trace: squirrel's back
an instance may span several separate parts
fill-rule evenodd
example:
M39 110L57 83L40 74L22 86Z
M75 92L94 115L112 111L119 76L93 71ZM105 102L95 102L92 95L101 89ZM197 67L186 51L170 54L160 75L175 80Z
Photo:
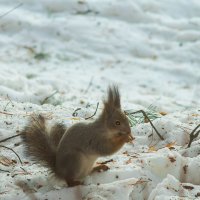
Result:
M101 143L102 142L101 137L103 134L103 128L101 125L97 126L96 124L92 123L81 123L81 122L75 124L68 129L63 136L59 144L57 149L58 151L58 155L60 154L59 151L61 149L70 149L70 150L79 148L80 150L85 152L86 153L90 153L87 151L92 151L94 154L96 149L97 148L96 143L100 142Z

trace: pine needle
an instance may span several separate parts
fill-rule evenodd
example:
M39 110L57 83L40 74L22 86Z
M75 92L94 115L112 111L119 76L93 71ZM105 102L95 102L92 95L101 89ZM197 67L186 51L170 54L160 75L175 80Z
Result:
M127 116L130 123L131 127L136 126L138 124L145 123L147 122L142 113L132 114L130 114L134 111L132 110L126 110L125 112ZM145 110L144 110L148 116L151 121L155 120L156 119L161 117L162 115L156 111L156 107L152 105L151 105Z

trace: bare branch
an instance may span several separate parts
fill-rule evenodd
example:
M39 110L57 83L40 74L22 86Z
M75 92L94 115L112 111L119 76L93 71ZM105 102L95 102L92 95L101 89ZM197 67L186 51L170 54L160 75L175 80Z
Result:
M190 147L194 139L197 138L200 132L200 130L197 131L197 132L196 131L200 126L200 123L190 134L190 140L187 147L188 149ZM195 133L195 132L196 132L196 135Z
M54 91L51 95L47 97L43 100L41 101L41 105L45 104L49 98L50 98L59 92L58 91L57 89L56 91Z
M23 134L17 134L12 136L11 136L2 140L0 140L0 143L4 142L8 140L19 136Z
M94 113L94 114L89 117L85 118L85 120L87 120L91 118L96 115L97 110L98 110L99 103L98 101L95 112Z
M80 108L76 108L72 114L73 117L77 117L78 113L76 112L82 109Z
M0 18L2 18L9 14L10 13L23 5L23 3L19 3L19 4L5 13L1 15L0 14Z
M145 112L146 111L140 110L137 111L129 113L126 111L125 112L126 115L137 114L138 113L142 113L146 121L147 119L150 123L152 127L160 138L162 140L164 140L163 136L159 133L149 118Z

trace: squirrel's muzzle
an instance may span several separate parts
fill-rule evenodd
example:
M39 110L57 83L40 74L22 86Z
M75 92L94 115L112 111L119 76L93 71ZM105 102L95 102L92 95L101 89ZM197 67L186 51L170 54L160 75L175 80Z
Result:
M127 142L130 142L134 140L135 139L131 134L131 132L128 136L129 141Z
M125 142L130 142L134 140L135 139L131 134L131 132L127 133L128 132L120 132L119 136L120 134L123 138L124 137Z

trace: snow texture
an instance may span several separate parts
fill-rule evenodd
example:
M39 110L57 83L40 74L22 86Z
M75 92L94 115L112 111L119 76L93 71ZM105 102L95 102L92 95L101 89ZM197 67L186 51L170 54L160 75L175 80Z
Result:
M200 0L164 0L160 1L154 0L67 0L42 0L38 2L31 0L0 0L0 7L0 136L0 140L19 133L27 123L31 113L41 113L47 118L50 125L60 121L69 127L94 113L97 102L101 102L96 117L102 110L102 100L105 96L108 85L114 83L118 85L121 93L123 110L130 109L135 110L146 109L151 105L155 106L158 113L166 113L153 122L160 133L164 138L163 142L153 131L149 123L141 123L132 128L132 133L135 138L134 142L124 145L120 151L109 157L101 157L98 162L110 161L106 164L110 169L108 171L92 174L85 178L83 186L69 188L63 183L50 176L48 170L33 162L24 155L24 150L19 137L14 138L0 144L13 149L21 157L22 165L18 157L10 150L0 146L0 200L50 199L118 200L171 200L200 199L200 135L193 141L191 147L187 148L191 132L200 122L200 59L199 55L200 43ZM22 5L3 17L3 14L20 4ZM76 108L80 109L73 115Z

